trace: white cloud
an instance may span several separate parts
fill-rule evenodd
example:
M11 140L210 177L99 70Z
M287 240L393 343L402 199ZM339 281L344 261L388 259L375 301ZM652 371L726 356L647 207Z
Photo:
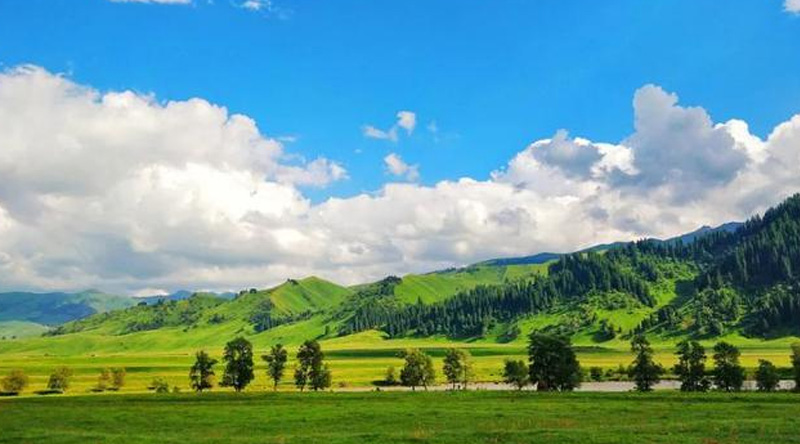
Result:
M800 0L785 0L784 7L787 12L796 14L800 14Z
M368 138L385 140L389 140L393 142L398 142L398 132L400 128L406 131L407 135L411 135L416 127L416 123L417 118L415 113L410 111L399 111L396 115L397 121L393 126L386 130L382 130L372 125L365 125L362 129L363 135Z
M240 4L240 8L247 9L253 11L258 11L271 8L271 2L268 0L246 0Z
M418 165L410 165L404 162L400 156L394 153L391 153L384 158L384 161L387 168L390 173L395 176L402 177L409 181L416 181L419 177Z
M602 242L679 234L702 225L743 219L800 189L800 114L776 127L765 140L752 135L743 121L714 122L704 109L680 107L676 96L649 85L638 92L634 102L635 132L618 143L596 142L562 132L531 144L485 180L465 178L426 186L416 183L389 183L376 192L312 204L299 187L320 186L348 176L339 164L326 159L290 163L281 143L260 133L252 120L200 99L165 103L131 92L101 93L35 67L24 67L0 75L0 284L3 288L72 289L97 287L113 291L190 288L233 289L273 284L292 277L314 274L345 283L362 282L382 276L459 265L488 258L546 251L568 251ZM389 173L413 181L419 171L394 153L384 159Z
M416 115L414 112L406 111L399 111L397 114L397 126L406 130L409 135L413 132L416 126Z
M398 140L396 127L393 127L386 131L382 130L370 125L365 125L362 129L364 136L368 138L387 140L390 140L394 142Z

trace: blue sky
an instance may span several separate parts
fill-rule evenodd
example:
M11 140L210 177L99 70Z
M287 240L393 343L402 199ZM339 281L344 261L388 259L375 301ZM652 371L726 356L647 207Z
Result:
M0 289L75 290L90 288L145 294L184 288L222 290L265 286L312 274L346 284L544 251L567 252L599 243L669 236L754 215L800 189L800 0L403 0L116 0L0 0Z
M784 12L780 0L653 0L576 1L572 0L508 1L334 1L273 0L278 12L249 11L228 0L180 5L118 3L101 0L0 1L0 60L6 67L31 62L102 90L134 89L170 101L199 96L255 119L263 133L298 137L288 150L308 157L323 156L342 162L351 177L322 190L307 190L315 200L377 189L388 179L381 159L389 152L398 152L407 162L419 164L423 184L460 177L485 178L531 141L551 136L560 128L590 139L619 141L632 132L631 96L637 88L652 82L679 94L684 104L701 105L718 121L743 118L760 137L800 108L800 18ZM418 114L418 130L396 143L363 138L361 126L391 127L397 110L410 110ZM433 120L440 131L435 136L425 129Z

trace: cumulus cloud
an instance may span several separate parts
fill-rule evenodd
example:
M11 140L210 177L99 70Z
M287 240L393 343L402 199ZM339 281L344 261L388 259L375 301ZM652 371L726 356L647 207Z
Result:
M389 172L393 175L398 177L402 177L409 181L416 181L419 177L418 165L408 165L397 153L391 153L384 158L384 162Z
M393 126L386 130L382 130L372 125L365 125L362 129L363 135L368 138L387 140L394 142L398 141L399 137L398 133L400 129L404 130L407 135L411 135L416 127L417 121L416 113L409 111L399 111L396 115L397 121Z
M785 0L784 7L787 12L796 14L800 14L800 0Z
M634 97L634 132L619 142L599 142L561 132L532 143L485 179L446 180L427 187L413 181L419 170L394 153L384 158L388 172L413 182L389 183L374 192L314 204L304 195L302 186L322 186L348 176L340 165L328 159L290 162L281 143L260 133L252 120L200 99L171 102L129 92L102 93L35 67L22 67L0 74L0 283L3 288L76 289L92 287L134 292L152 289L204 288L221 290L270 285L292 277L314 274L344 283L362 282L384 276L465 264L484 259L546 251L569 251L603 242L678 234L703 225L743 219L800 189L800 114L777 126L765 140L751 134L744 121L715 122L704 109L680 106L677 96L650 85L643 88ZM395 131L413 131L407 119Z

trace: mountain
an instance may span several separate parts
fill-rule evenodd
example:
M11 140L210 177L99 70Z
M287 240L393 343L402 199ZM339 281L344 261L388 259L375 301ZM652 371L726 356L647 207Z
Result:
M692 243L697 239L706 235L716 232L734 232L744 224L740 222L729 222L724 224L723 224L716 227L704 226L692 232L688 233L665 240L664 242L681 242L685 244Z
M234 336L245 335L261 346L272 343L296 344L306 339L371 338L446 338L453 341L521 342L531 330L570 335L580 344L596 344L626 340L639 331L671 342L685 337L710 338L732 333L765 338L800 334L800 194L747 222L708 227L668 240L653 239L604 245L569 254L547 254L489 261L466 267L389 278L348 288L319 278L291 279L271 289L242 291L230 300L210 293L195 293L186 298L166 299L89 316L83 319L70 321L47 334L58 337L1 346L21 350L51 350L56 345L74 350L148 351L157 343L160 349L174 350L218 345Z
M0 335L9 337L14 336L22 337L41 333L45 331L51 326L86 317L98 313L102 313L135 305L135 301L131 297L107 294L96 290L88 290L77 293L65 293L61 292L47 293L13 292L0 293Z

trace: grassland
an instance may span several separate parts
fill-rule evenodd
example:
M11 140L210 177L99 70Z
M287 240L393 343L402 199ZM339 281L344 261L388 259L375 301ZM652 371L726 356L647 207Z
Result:
M223 393L164 395L96 395L72 397L0 399L0 442L107 443L182 443L186 442L289 443L534 443L800 443L796 419L800 413L800 403L796 394L720 394L688 395L679 393L629 394L552 394L496 392L436 393L374 393L279 393L241 394Z
M122 334L126 327L139 316L140 306L78 322L86 327L76 332L58 336L0 340L0 376L15 368L21 368L32 377L30 390L43 390L51 370L64 364L75 371L73 393L84 393L95 385L100 371L108 367L125 367L128 372L127 392L143 392L154 378L163 377L172 385L187 389L187 374L196 351L204 349L219 359L225 342L242 335L253 343L257 358L276 343L287 345L293 358L295 347L307 339L320 340L333 374L334 387L370 386L385 375L387 367L403 365L398 352L409 347L420 348L434 356L437 369L441 369L441 359L447 347L467 348L473 356L476 380L486 382L499 381L504 359L526 359L526 335L532 330L568 323L583 312L594 313L596 320L576 331L573 340L582 366L610 369L632 362L628 341L622 334L615 339L599 342L595 336L600 321L607 320L627 331L656 309L682 296L681 283L691 275L678 271L673 279L658 282L652 289L657 301L656 307L644 307L638 304L608 307L588 300L587 307L571 307L528 316L515 321L520 333L511 341L503 337L510 326L501 322L484 337L455 341L442 336L387 339L384 333L369 331L342 337L337 337L337 320L329 314L357 289L347 288L316 278L288 281L272 289L246 293L231 301L223 302L210 296L195 302L199 315L191 324L163 327L153 330ZM500 267L479 266L436 273L406 276L395 289L395 295L409 303L416 303L416 294L440 300L464 288L491 282L519 279L546 271L545 265L513 265ZM741 348L743 365L752 371L760 359L768 359L780 367L789 367L789 346L799 338L791 337L768 341L746 338L734 331L721 338ZM311 311L312 317L257 333L253 329L248 314L268 297L280 313L290 315ZM675 343L685 337L653 335L648 335L656 351L656 360L667 367L674 365ZM257 359L257 379L250 391L264 390L267 385L263 363ZM181 320L181 307L190 303L182 300L168 319ZM709 348L715 340L702 341ZM282 388L289 391L292 385L288 382ZM210 321L214 317L223 319L218 323Z
M57 366L65 365L75 370L72 393L84 393L96 384L99 370L109 367L125 367L128 373L125 392L143 392L154 377L162 377L185 390L188 386L188 370L193 361L193 352L203 348L219 359L223 344L236 332L220 332L219 338L207 337L199 339L177 329L169 335L155 334L147 336L151 341L149 350L145 341L122 352L105 342L109 339L101 335L95 338L98 342L95 351L88 351L81 346L80 352L68 349L60 350L50 342L61 338L42 338L41 348L32 350L25 348L15 352L6 351L0 355L0 375L6 374L12 368L23 368L31 377L31 390L44 389L50 372ZM367 332L356 335L323 340L322 345L333 374L334 388L343 387L370 386L373 382L382 378L388 366L401 367L402 362L397 353L407 347L419 347L434 357L436 368L440 371L445 348L453 346L467 348L473 356L476 380L488 382L499 381L503 361L508 358L526 359L524 338L505 344L487 341L453 342L440 337L388 340L376 332ZM768 359L780 367L789 367L789 349L794 337L771 341L757 341L730 334L724 339L739 346L742 352L742 364L752 372L759 359ZM577 355L583 367L597 366L608 369L630 364L632 357L625 340L614 340L599 345L592 342L577 343ZM257 357L266 352L279 336L286 344L297 344L308 330L307 326L298 332L289 331L297 325L291 325L249 337L254 343ZM668 367L674 364L674 343L665 340L655 343L657 361ZM263 362L256 359L256 381L248 390L255 391L265 390L268 386ZM181 344L182 349L167 347L173 342ZM281 389L292 390L291 382L287 381ZM321 332L324 327L321 323L315 327ZM73 346L73 342L64 342L65 347ZM30 339L19 344L29 344ZM710 347L714 342L705 342ZM127 339L116 337L116 341Z

